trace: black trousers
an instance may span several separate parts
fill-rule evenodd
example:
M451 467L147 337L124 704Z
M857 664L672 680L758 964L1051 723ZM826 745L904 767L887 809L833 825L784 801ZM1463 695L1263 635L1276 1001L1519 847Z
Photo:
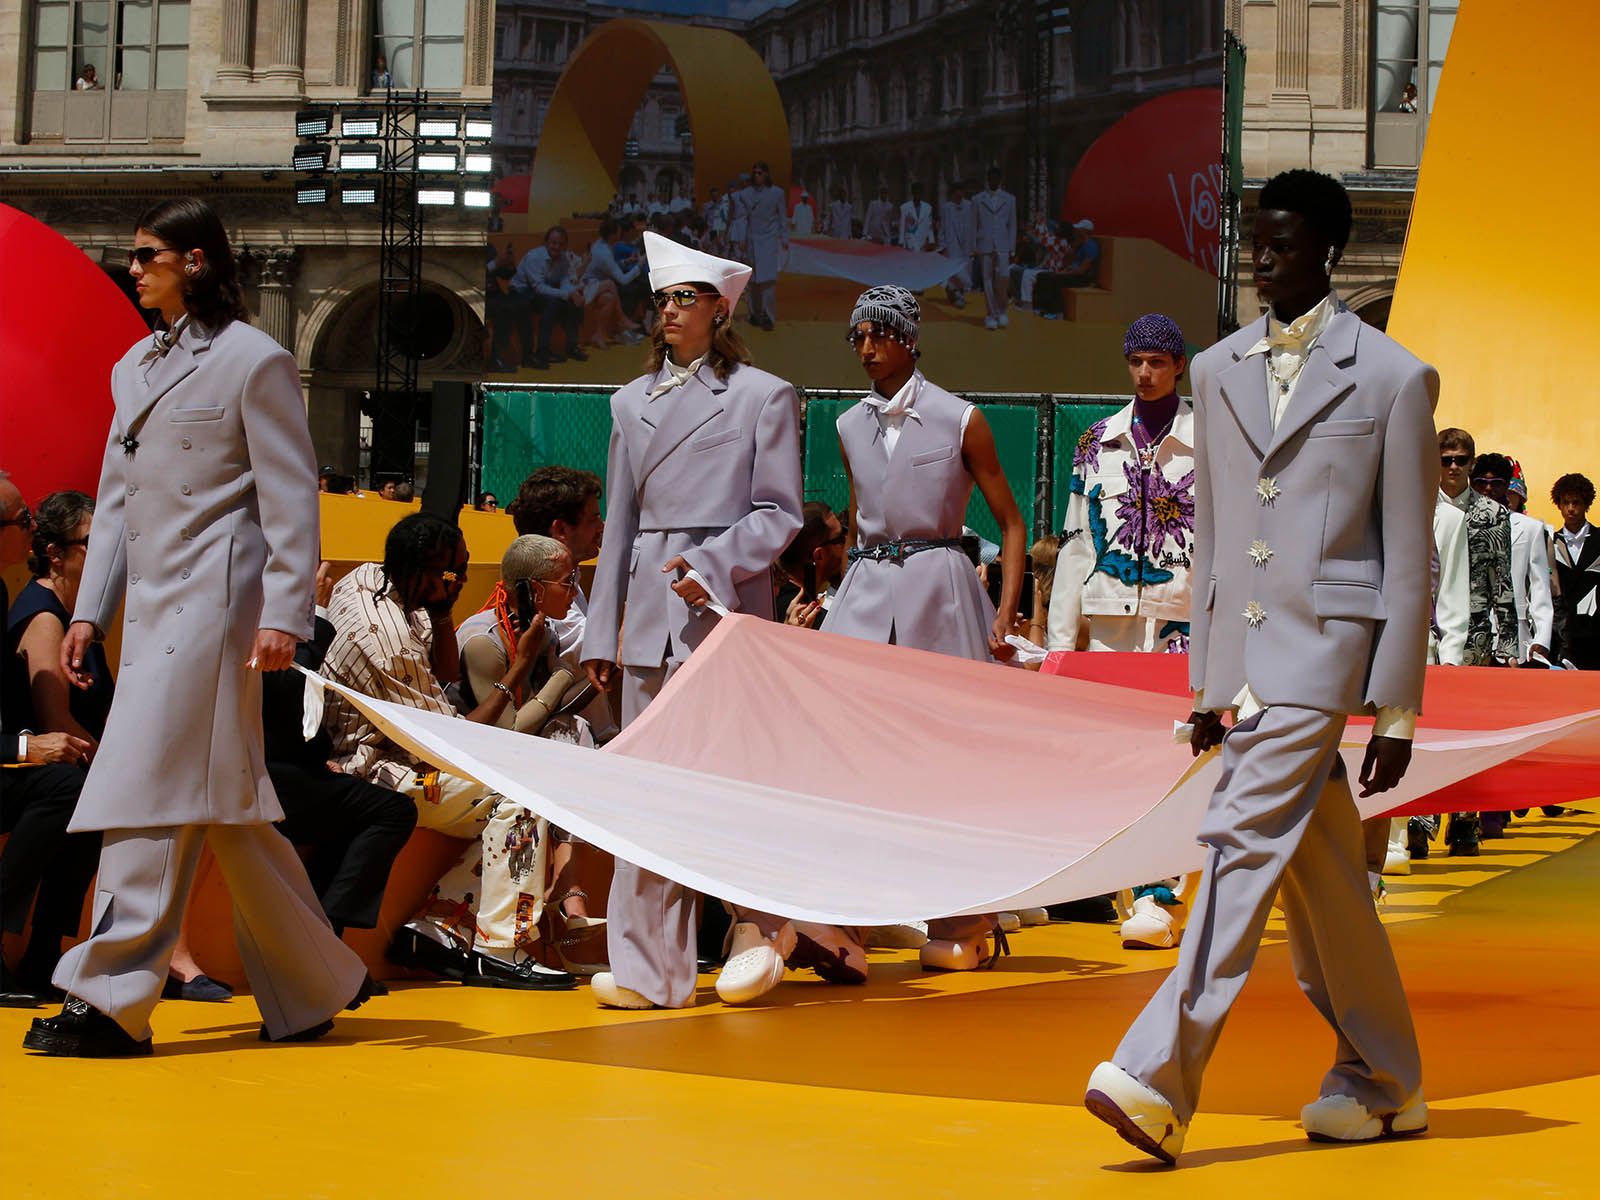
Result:
M326 915L336 928L375 928L391 868L417 824L416 805L406 796L342 773L282 763L269 763L268 772L286 816L276 828L294 844L313 848L306 869Z
M86 894L97 870L101 838L98 832L67 834L67 827L88 773L82 766L50 765L0 770L0 831L10 835L0 858L0 923L6 932L19 933L27 921L30 903L34 910L30 951L36 946L52 967L60 952L59 939L78 933Z
M579 347L579 337L584 311L581 299L575 300L560 299L536 294L532 298L532 309L540 321L537 336L537 356L541 359L550 358L552 338L555 327L558 323L565 329L565 352L570 357Z

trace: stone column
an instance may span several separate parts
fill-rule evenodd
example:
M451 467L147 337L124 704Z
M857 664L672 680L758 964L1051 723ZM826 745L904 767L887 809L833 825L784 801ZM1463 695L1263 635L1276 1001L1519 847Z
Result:
M221 7L221 43L218 69L215 76L217 84L248 83L251 73L251 49L254 18L254 0L223 0Z
M268 64L261 73L263 78L287 82L297 87L303 86L304 68L304 40L307 0L265 0L272 42L268 54Z
M1275 96L1299 97L1308 95L1309 49L1309 0L1277 0L1277 40L1275 60Z
M295 351L296 325L294 302L294 290L301 259L301 251L294 247L276 247L269 249L246 249L240 255L240 261L254 275L258 290L257 326L291 353Z

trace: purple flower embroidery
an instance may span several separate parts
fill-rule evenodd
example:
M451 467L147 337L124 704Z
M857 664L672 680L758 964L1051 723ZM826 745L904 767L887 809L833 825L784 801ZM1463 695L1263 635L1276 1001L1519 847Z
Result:
M1187 547L1187 536L1194 531L1194 471L1190 471L1175 481L1169 481L1158 469L1145 474L1131 459L1122 465L1129 489L1120 497L1116 515L1120 525L1112 541L1152 562L1163 552L1169 537L1179 551Z
M1106 428L1107 421L1103 419L1090 427L1081 434L1075 446L1073 463L1075 469L1082 469L1088 471L1098 471L1100 451Z

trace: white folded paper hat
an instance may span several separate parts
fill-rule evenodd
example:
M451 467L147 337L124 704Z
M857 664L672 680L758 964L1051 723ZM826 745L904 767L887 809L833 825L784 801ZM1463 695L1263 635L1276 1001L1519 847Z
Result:
M643 236L645 253L649 266L648 278L652 290L656 291L686 283L707 283L714 287L728 302L730 310L736 306L752 273L750 266L702 252L646 230Z

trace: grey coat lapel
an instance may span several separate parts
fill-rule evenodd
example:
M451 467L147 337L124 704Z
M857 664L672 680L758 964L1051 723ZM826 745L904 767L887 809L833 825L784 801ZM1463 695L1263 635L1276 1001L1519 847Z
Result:
M142 379L146 389L123 418L123 432L133 437L157 402L198 367L200 358L210 349L214 334L191 323L182 331L176 344L162 357L145 366L141 364L135 367L136 376Z
M1256 454L1264 459L1272 438L1271 415L1267 384L1267 371L1263 355L1253 355L1240 358L1218 374L1218 385L1224 400ZM1236 336L1246 349L1265 335L1266 321L1265 317Z
M1354 360L1360 319L1347 310L1341 310L1330 321L1310 353L1295 385L1291 400L1282 416L1267 452L1268 459L1315 420L1331 405L1355 387L1357 380L1339 365Z
M681 386L653 399L647 399L643 407L644 420L653 430L640 461L637 482L641 487L645 480L675 448L702 426L724 412L721 395L727 386L726 381L719 380L709 365L703 365L696 375Z

